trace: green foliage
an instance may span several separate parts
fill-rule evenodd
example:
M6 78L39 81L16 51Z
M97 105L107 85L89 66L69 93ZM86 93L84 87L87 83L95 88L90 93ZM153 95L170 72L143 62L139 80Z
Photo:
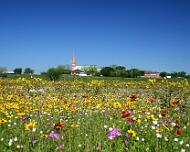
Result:
M62 76L60 75L66 74L70 74L70 69L68 65L60 65L55 68L49 68L47 72L44 72L40 74L42 75L46 75L49 79L55 81L53 80L57 80Z
M71 70L70 72L70 68L69 65L59 65L59 67L58 65L56 69L62 74L70 74Z
M161 72L160 75L161 77L165 77L169 74L166 72Z
M101 69L100 73L104 76L114 76L114 69L110 67L105 67Z
M15 68L14 71L15 74L22 74L22 68Z
M125 70L127 69L123 66L119 66L113 65L110 67L105 67L101 70L101 74L104 76L119 77L134 78L138 78L136 77L142 76L144 75L144 71L137 69L133 68L135 69Z
M58 80L60 77L62 73L61 73L60 69L56 68L50 68L50 70L49 68L46 74L46 75L51 81Z
M134 69L127 70L127 77L132 78L136 78L140 76L143 76L144 75L144 71L134 68Z
M5 73L0 73L0 78L7 78L7 74Z
M188 74L187 76L186 72L182 71L180 72L171 72L173 73L161 72L160 75L161 77L165 77L170 75L172 78L178 78L179 77L184 78L188 78Z
M30 68L25 68L24 73L25 74L34 74L34 70Z
M96 75L98 71L96 66L85 66L87 67L83 67L82 70L88 75Z

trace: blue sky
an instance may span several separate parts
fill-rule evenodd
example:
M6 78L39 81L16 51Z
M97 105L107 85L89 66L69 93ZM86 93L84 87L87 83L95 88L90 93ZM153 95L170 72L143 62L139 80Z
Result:
M190 0L97 0L23 0L0 0L0 66L6 66L10 71L17 67L30 67L35 69L38 73L47 70L47 68L63 64L70 64L73 52L75 52L78 65L96 65L105 66L113 64L123 65L127 68L138 68L146 70L161 71L185 71L190 73L190 64L189 60L190 56Z

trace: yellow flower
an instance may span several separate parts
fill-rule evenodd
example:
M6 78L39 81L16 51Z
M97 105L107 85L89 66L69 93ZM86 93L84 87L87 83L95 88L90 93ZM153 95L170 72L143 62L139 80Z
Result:
M133 119L132 117L132 120L137 122L140 123L142 121L138 118L134 117Z
M135 137L137 136L136 132L130 129L130 130L127 131L129 136L134 137Z
M125 102L125 105L128 106L135 106L136 104L136 102L132 101L129 101Z
M163 130L159 129L154 130L158 133L163 132L161 131Z
M23 112L19 112L16 114L20 117L24 116L24 113Z
M0 123L6 123L8 121L6 119L0 118Z
M121 108L123 106L118 102L114 102L114 106L113 104L114 108Z
M35 126L36 123L31 121L29 123L25 125L25 130L28 131L32 130Z
M153 121L157 120L156 119L153 115L149 116L146 116L147 119Z
M8 101L12 100L14 98L13 95L8 95L7 98Z
M163 127L169 131L170 131L168 127L164 124L162 124Z
M72 124L71 127L74 128L79 128L81 126L77 124Z
M41 138L47 138L49 136L47 134L43 134L42 133Z

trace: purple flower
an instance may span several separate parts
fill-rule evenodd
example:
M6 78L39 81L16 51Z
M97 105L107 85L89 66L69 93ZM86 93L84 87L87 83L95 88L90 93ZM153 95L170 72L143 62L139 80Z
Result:
M24 124L25 122L26 124L27 118L23 116L21 119L21 120Z
M133 121L134 120L130 119L128 121L129 124L133 123Z
M61 135L56 133L50 133L48 136L51 138L57 139L61 138Z
M120 131L116 128L112 129L112 130L108 132L107 137L110 139L112 139L116 137L121 135L121 131Z
M31 139L32 143L35 143L33 144L37 143L38 140L36 138L33 138Z
M127 138L129 138L131 137L127 134L126 133L125 138L129 139Z

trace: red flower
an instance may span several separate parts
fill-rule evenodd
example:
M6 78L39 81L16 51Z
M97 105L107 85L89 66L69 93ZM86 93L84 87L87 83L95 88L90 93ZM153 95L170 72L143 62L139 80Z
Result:
M161 112L161 114L163 117L167 115L168 113L168 111L164 109L162 109Z
M54 129L59 130L63 129L64 125L64 124L60 122L56 124L55 123Z
M178 104L180 102L177 100L173 100L172 103L174 105Z
M128 97L132 100L130 101L134 101L138 98L137 97L136 95L129 95Z
M180 135L184 134L183 133L183 132L180 128L178 131L177 129L177 134Z
M126 111L122 113L122 118L129 118L131 114L130 112L126 112Z

